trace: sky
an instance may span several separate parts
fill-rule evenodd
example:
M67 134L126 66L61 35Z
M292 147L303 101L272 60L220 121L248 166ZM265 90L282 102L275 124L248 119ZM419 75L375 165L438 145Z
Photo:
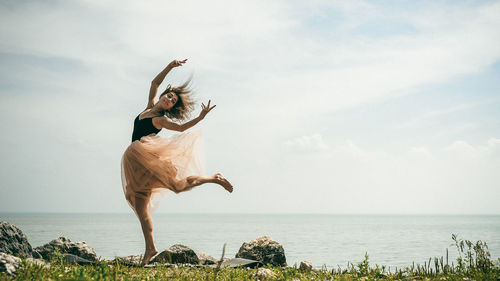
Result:
M210 101L218 106L198 125L203 131L207 174L222 172L235 186L232 194L211 183L184 193L167 195L156 213L317 213L340 214L500 214L500 5L500 1L196 1L5 1L0 1L0 199L0 212L111 213L131 213L121 189L120 158L130 142L134 118L146 107L150 82L171 60L188 58L188 63L170 72L160 88L181 84L192 75L198 103ZM177 134L163 130L159 135Z

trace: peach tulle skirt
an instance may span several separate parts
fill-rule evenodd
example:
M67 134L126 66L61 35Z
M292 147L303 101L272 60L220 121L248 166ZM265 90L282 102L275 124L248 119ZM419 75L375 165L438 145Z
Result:
M183 133L164 137L151 134L131 143L122 156L121 166L122 184L126 199L129 204L136 213L135 204L136 198L145 199L148 203L147 207L150 212L154 211L165 194L171 191L177 193L182 192L183 184L183 179L189 176L204 175L204 155L200 128Z

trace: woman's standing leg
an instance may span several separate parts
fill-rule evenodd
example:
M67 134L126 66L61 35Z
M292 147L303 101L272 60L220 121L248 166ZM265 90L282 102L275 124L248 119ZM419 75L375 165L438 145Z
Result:
M138 217L140 221L145 241L145 252L141 264L146 265L154 255L156 255L158 251L154 245L153 234L153 222L150 213L147 208L148 200L143 198L135 197L135 206Z

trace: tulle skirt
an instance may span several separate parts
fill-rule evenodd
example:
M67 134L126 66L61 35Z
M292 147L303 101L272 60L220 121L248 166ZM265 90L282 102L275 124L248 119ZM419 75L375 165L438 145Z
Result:
M163 197L170 192L178 193L183 191L185 178L189 176L204 175L204 155L201 131L199 128L186 132L166 137L162 137L152 134L144 137L131 143L124 153L121 162L121 173L123 190L127 201L136 214L136 198L140 198L146 200L148 210L151 212L155 210Z

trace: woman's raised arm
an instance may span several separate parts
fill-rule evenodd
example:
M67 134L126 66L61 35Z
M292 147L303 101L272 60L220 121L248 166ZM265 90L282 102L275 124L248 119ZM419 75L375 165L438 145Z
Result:
M151 107L155 104L156 100L157 91L159 86L163 81L166 76L170 71L172 69L182 65L188 60L186 59L182 60L175 60L169 63L152 81L149 93L147 109Z
M202 110L199 115L199 116L185 123L181 124L178 123L171 120L165 116L159 117L152 120L153 124L157 122L160 127L163 128L180 132L182 132L192 127L205 118L205 117L215 106L216 105L210 106L210 99L207 105L204 105L202 102L201 108L202 106Z

